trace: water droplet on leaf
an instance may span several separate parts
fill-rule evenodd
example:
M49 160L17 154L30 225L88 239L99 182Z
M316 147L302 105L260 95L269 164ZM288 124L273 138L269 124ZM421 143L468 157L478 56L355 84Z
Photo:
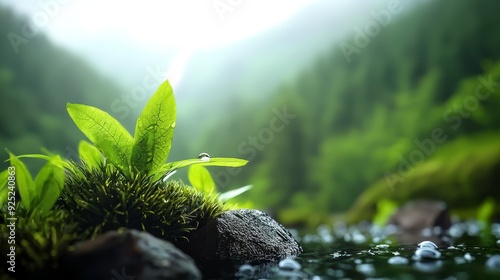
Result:
M198 159L202 160L203 161L209 161L210 159L210 155L207 153L203 152L198 155Z
M176 122L174 122L171 124L171 128L175 128L176 124Z

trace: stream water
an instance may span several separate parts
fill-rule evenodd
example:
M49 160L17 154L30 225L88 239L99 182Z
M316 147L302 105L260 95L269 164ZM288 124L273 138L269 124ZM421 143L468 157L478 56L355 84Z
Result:
M321 226L314 233L300 234L292 230L297 239L304 249L304 253L292 259L285 259L278 263L253 266L246 264L235 267L235 273L229 278L236 279L383 279L444 279L449 280L460 279L500 279L500 224L493 224L489 226L483 226L474 220L462 223L455 223L448 231L442 231L438 228L424 230L416 235L409 236L401 233L396 227L379 227L367 225L362 225L347 227L341 223L333 227Z

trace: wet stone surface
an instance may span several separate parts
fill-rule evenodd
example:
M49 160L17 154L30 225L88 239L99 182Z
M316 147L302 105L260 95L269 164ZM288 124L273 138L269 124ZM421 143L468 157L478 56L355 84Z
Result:
M339 223L333 227L321 226L313 233L299 234L295 231L291 231L304 248L304 253L297 257L283 260L279 263L256 265L245 264L234 268L236 273L226 279L392 279L500 279L500 244L496 241L500 239L500 225L496 224L486 227L474 221L470 221L463 223L455 223L447 230L441 231L439 236L433 236L427 240L422 235L422 240L417 243L400 243L397 238L398 228L390 226L382 228L363 224L356 226L346 226Z

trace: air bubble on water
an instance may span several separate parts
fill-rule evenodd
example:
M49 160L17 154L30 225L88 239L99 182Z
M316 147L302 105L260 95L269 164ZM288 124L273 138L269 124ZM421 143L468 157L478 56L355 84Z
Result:
M418 244L418 248L425 248L436 249L439 247L436 244L430 241L424 241Z
M490 257L489 257L487 261L486 262L486 267L489 269L496 270L500 270L500 255L494 255Z
M202 161L209 161L210 159L210 155L207 153L203 152L198 155L198 159L200 159Z
M359 264L356 266L356 270L361 273L367 276L373 276L375 273L375 268L373 264L370 264L366 263L364 264Z
M399 256L395 256L388 259L388 263L394 265L404 265L409 263L409 260L406 258Z
M475 259L470 253L465 253L464 255L464 259L469 262L470 262Z
M283 270L292 271L297 271L301 269L301 265L296 261L292 259L284 259L279 262L278 267Z
M236 276L245 277L249 277L253 276L254 272L254 268L252 265L246 264L244 264L240 266L237 273L236 272Z

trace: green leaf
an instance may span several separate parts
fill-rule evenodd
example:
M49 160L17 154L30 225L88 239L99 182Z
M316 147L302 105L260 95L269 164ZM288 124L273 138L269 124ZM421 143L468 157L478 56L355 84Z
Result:
M99 167L103 162L102 155L100 151L93 145L84 140L80 140L78 151L80 159L88 165L91 166L95 167Z
M219 195L219 199L224 202L241 194L249 190L253 187L252 185L248 185L236 189L225 192Z
M133 143L133 139L129 132L115 119L105 112L95 107L79 104L75 104L67 103L67 111L77 126L88 138L103 154L108 160L120 168L123 172L128 172L130 166L129 161Z
M56 155L55 154L52 156L41 154L23 154L25 155L20 155L16 157L19 158L32 158L43 159L49 161L51 161ZM71 164L68 162L60 158L59 157L58 165L68 169L71 168Z
M183 160L169 163L168 163L163 166L163 168L168 170L171 169L177 169L191 165L211 166L234 167L240 167L245 165L249 162L246 160L234 158L212 158L208 160L192 159Z
M174 97L172 89L168 81L165 81L158 89L150 99L138 119L136 123L134 138L134 142L132 150L131 161L134 170L150 174L154 173L158 169L166 162L170 151L173 137L176 117L176 109Z
M31 202L35 195L35 184L32 179L31 175L26 167L23 162L20 161L15 155L8 151L10 156L10 160L11 166L15 167L15 173L18 190L21 197L21 201L28 210L31 208Z
M8 170L4 170L4 171L0 173L0 206L7 200L8 192L9 192L8 185L8 179L9 175Z
M56 156L44 165L37 175L35 179L36 190L35 194L37 199L34 199L41 208L42 211L48 211L54 204L59 197L64 184L64 170L60 164L62 161L60 157Z
M192 165L209 166L234 167L240 167L245 165L249 162L246 160L234 158L210 158L209 160L193 159L189 159L173 162L168 163L163 165L159 170L155 172L154 180L160 179L163 175L173 171L180 168Z
M206 193L215 195L216 193L215 187L215 183L212 178L211 174L209 172L205 167L198 165L194 165L190 167L188 174L188 178L192 186L198 190Z

